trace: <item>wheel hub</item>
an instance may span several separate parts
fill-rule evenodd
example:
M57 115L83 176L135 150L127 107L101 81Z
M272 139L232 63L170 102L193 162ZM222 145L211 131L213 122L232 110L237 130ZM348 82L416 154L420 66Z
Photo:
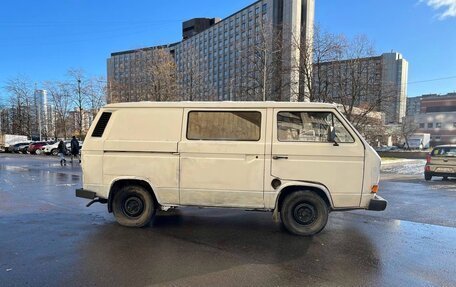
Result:
M144 209L144 204L142 200L140 198L136 197L130 197L125 200L125 201L123 205L123 210L126 215L130 217L137 217L141 215L143 213Z
M317 212L313 206L307 203L301 203L297 205L296 205L293 212L294 219L295 219L297 223L304 225L308 225L314 222L317 216Z

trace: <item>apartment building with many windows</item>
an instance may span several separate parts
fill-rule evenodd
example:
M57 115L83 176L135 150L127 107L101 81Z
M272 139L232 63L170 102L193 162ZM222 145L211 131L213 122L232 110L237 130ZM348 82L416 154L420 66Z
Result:
M296 43L303 45L311 42L313 32L314 0L260 0L222 20L215 18L195 18L183 23L183 41L176 43L157 47L112 53L107 62L109 95L108 102L147 100L168 100L168 97L157 99L159 88L150 90L151 85L146 83L151 77L144 73L148 62L152 63L158 51L165 51L171 55L175 65L178 100L296 100L300 89L300 76L295 64L299 62L299 52Z
M314 64L313 73L313 85L320 86L320 90L325 90L328 97L337 103L342 103L353 100L356 100L355 106L362 107L368 105L367 110L379 103L375 109L376 111L385 113L385 120L386 124L393 124L402 122L402 118L406 115L408 71L408 63L400 53L392 52L377 56L355 59L348 59L340 61L323 62Z

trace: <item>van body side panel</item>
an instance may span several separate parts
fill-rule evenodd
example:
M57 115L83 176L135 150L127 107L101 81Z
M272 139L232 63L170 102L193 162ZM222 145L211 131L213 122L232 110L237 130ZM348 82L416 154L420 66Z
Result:
M364 161L364 146L360 140L350 128L348 125L345 126L351 133L356 142L352 143L342 143L337 147L333 143L321 142L284 142L278 140L277 121L278 113L283 111L304 112L333 112L337 117L337 113L333 110L323 110L301 109L297 110L285 109L286 110L275 109L274 116L273 142L272 149L272 156L281 157L281 159L276 160L272 159L272 175L282 180L311 182L323 185L329 190L335 208L359 208L363 185ZM339 118L340 122L344 122L343 118Z
M119 179L144 179L153 186L156 197L160 204L179 204L178 176L179 166L179 156L177 155L162 153L146 153L124 152L106 152L103 161L103 182L109 185Z
M261 133L260 141L231 141L187 140L186 129L188 114L192 109L185 109L184 114L184 126L182 134L182 140L179 144L179 150L181 157L180 166L180 201L182 205L194 205L222 207L264 208L263 190L265 157L264 156L265 110L254 110L262 113ZM215 111L230 111L224 109ZM239 111L248 111L241 108Z
M265 151L265 168L264 183L264 187L265 209L274 209L275 207L276 199L279 194L279 190L272 187L272 181L276 178L272 174L272 153L273 133L272 131L274 127L273 125L274 123L273 119L274 115L274 109L270 108L267 111L267 123L266 130L268 131L265 136L266 136Z
M151 184L155 194L160 204L179 204L179 164L178 145L181 135L183 109L179 108L133 108L129 109L118 109L112 116L112 127L109 131L104 143L103 170L103 184L109 186L119 179L143 179Z

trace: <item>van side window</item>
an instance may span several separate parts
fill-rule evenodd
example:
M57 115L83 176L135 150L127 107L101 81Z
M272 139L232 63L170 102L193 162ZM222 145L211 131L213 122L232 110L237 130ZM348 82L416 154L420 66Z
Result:
M103 112L94 129L92 135L92 137L97 137L101 138L110 119L111 115L111 113Z
M192 140L205 140L228 141L259 141L261 136L261 113L254 111L230 112L232 111L193 111L188 114L187 139Z
M354 139L343 125L333 113L329 112L279 112L277 121L278 125L278 140L286 142L319 142L328 143L330 138L331 127L334 127L336 135L336 142L341 143L354 143Z

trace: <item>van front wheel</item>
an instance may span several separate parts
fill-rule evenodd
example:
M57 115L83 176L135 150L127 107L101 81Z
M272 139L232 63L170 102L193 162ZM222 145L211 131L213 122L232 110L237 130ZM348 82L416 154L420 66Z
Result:
M284 200L281 209L281 219L283 224L288 231L293 234L303 236L310 236L315 235L322 231L327 224L329 211L327 205L323 199L312 191L298 191L288 195Z
M123 186L115 195L112 204L114 216L120 225L128 227L143 227L149 224L156 212L154 201L150 193L141 186Z

